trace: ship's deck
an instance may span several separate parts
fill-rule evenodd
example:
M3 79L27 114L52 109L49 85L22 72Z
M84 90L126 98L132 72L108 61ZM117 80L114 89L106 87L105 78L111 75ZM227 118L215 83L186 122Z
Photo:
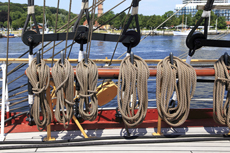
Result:
M103 140L95 140L87 141L73 142L73 140L85 140L82 135L80 131L66 131L52 132L52 137L55 137L57 141L64 140L72 140L71 142L65 143L52 143L53 147L42 147L38 145L43 145L46 143L40 144L33 144L31 145L36 145L31 148L27 149L22 149L24 145L24 147L31 144L21 144L20 143L21 149L16 149L0 150L0 152L67 152L79 152L77 153L86 152L133 152L131 153L140 152L168 152L172 153L177 152L190 153L209 152L229 152L230 146L229 138L222 139L221 135L229 132L229 129L226 127L188 127L184 128L163 128L162 131L163 135L183 135L182 137L166 138L153 138L152 133L158 130L155 128L146 128L148 129L141 128L133 129L129 129L131 135L140 136L146 136L134 139L126 139L118 138L118 136L124 136L127 134L125 129L115 129L93 130L89 130L85 133L91 138L106 138ZM36 142L41 142L44 137L45 139L47 132L29 132L27 133L11 133L7 134L5 142L22 141L27 142L25 141ZM15 146L20 145L18 144L1 144L0 148L4 146ZM107 140L108 137L114 137L114 139ZM63 145L66 147L58 147L58 145ZM194 142L185 142L187 141L196 141ZM202 135L202 137L198 137L198 135ZM121 144L122 142L128 144ZM130 144L135 143L137 144Z

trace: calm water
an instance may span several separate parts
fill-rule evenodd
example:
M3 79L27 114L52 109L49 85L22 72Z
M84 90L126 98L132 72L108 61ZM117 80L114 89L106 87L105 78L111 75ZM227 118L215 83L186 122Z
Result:
M182 36L149 36L144 40L136 47L132 50L135 54L140 56L145 59L161 59L167 57L171 51L175 56L179 56L184 53L188 51L185 42L186 37ZM90 59L103 59L106 57L110 58L114 50L116 43L111 42L107 42L93 41L92 43ZM208 59L218 58L230 49L226 48L211 48L207 47L203 48L195 53L194 58ZM27 51L29 47L23 44L20 38L14 38L10 39L9 58L16 58L26 51ZM194 98L212 98L213 83L197 83L197 87ZM212 102L192 101L191 108L212 108ZM9 91L17 87L27 83L27 77L25 76L18 80L13 83L9 85ZM154 81L149 81L148 86L149 99L155 99L155 87L156 85ZM0 58L6 57L6 38L0 38ZM27 67L27 65L18 71L12 74L8 77L8 81L10 81L24 73L24 72ZM127 50L122 44L119 44L115 54L114 60L118 57ZM79 45L75 43L70 58L77 58L78 56ZM102 107L113 107L117 106L117 102L115 98L114 100ZM55 52L59 51L65 47L65 42L56 47ZM27 86L9 93L9 96L14 94L20 91L26 90ZM43 58L49 58L52 54L52 50L51 50L45 54ZM16 107L27 106L27 101L25 103L18 105L12 107L12 108ZM156 102L149 102L149 106L154 107L156 106ZM9 68L8 72L13 68L19 64L12 64ZM15 97L9 99L26 96L28 94L22 94ZM230 36L226 36L224 39L229 40ZM53 47L51 43L46 49ZM29 108L24 108L19 111L23 111ZM58 54L56 58L61 57ZM34 52L35 52L39 49L35 49ZM22 58L27 58L27 55ZM72 41L67 42L70 44ZM154 77L150 78L154 80ZM37 47L40 48L41 46Z

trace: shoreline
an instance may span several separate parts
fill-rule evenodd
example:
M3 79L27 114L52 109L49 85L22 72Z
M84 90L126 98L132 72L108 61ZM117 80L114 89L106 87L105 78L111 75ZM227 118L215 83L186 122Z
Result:
M153 32L155 31L147 30L141 30L141 34L142 36L149 35L151 36L160 35L173 36L173 34L174 36L173 31L169 30L171 31L164 30ZM220 34L227 33L228 30L218 30L218 33L214 32L215 31L208 32L208 35L216 35ZM108 30L107 32L105 31L100 32L102 31L98 32L100 33L111 34L120 34L120 32L118 31L112 31ZM15 35L15 37L21 37L22 33L22 31L14 31L10 32L10 33ZM2 34L5 32L0 32L0 38L4 38L2 37L6 35Z

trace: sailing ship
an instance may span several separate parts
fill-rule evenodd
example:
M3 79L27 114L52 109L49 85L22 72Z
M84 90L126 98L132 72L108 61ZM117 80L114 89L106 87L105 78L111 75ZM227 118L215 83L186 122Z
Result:
M2 65L2 96L1 119L1 142L0 150L11 149L15 151L77 151L128 151L132 150L137 151L159 151L178 152L178 148L183 151L193 151L205 143L206 147L200 150L219 151L213 147L223 145L222 151L228 151L229 147L228 142L229 122L228 99L223 109L223 96L229 85L227 65L230 57L226 54L218 60L203 60L191 59L196 51L203 46L218 47L230 47L228 41L207 39L207 24L203 34L195 32L200 23L209 19L203 15L187 36L186 44L189 49L189 53L186 61L178 58L171 54L163 60L144 60L132 53L132 48L136 47L141 40L138 14L139 0L133 0L132 5L127 8L133 10L120 36L115 34L109 34L93 33L93 20L89 16L90 9L94 10L96 5L100 5L104 0L98 1L94 0L92 7L88 6L88 0L83 0L80 15L74 19L74 32L69 32L70 19L65 33L58 33L57 27L54 34L40 34L36 22L34 10L34 0L28 0L28 15L23 29L22 38L23 43L28 46L29 59L8 59L8 51ZM23 101L28 101L29 110L25 112L9 112L9 101L7 75L7 65L14 62L22 63L16 69L28 62L29 66L25 72L28 78L28 90L21 93L28 92L28 99L20 100L24 98L14 98L21 101L13 103L13 106ZM92 40L108 41L122 43L127 50L126 56L123 60L89 59L90 49L90 44ZM213 109L190 109L190 102L194 93L197 81L206 82L215 82L215 96L214 101L218 101ZM43 59L44 47L53 42L55 47L60 40L73 40L72 44L60 51L62 59L54 59L54 51L52 57L48 59ZM147 83L149 76L156 76L156 98L157 108L148 108L148 98ZM71 59L66 53L66 48L72 48L74 43L78 43L80 47L78 59ZM98 109L98 105L104 105L117 95L118 108L108 108ZM31 15L33 17L37 32L26 30ZM80 20L86 14L89 27L79 25ZM208 0L204 11L211 11L213 4L213 0ZM217 80L197 79L196 76L215 76ZM200 65L192 67L191 63L215 63L215 70L212 65ZM135 17L136 30L128 30L129 25ZM41 44L42 49L35 54L32 50ZM109 63L108 66L97 67L96 63ZM103 83L97 87L97 78L104 79ZM120 68L111 66L111 63L120 64ZM72 67L71 63L77 63L76 69ZM146 64L158 63L157 67ZM187 146L186 142L191 142L191 147ZM117 84L110 80L118 79ZM218 69L224 70L217 74ZM46 64L51 62L51 68ZM83 50L87 43L86 51Z
M186 16L185 25L183 25L183 21L182 19L181 30L180 31L176 30L178 31L173 31L174 36L187 36L190 32L191 31L187 29L187 18ZM183 20L184 16L184 14L182 18Z

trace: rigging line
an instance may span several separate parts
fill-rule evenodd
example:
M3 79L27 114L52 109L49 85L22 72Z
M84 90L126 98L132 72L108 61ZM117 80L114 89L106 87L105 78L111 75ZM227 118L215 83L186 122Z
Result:
M29 84L27 83L25 84L24 84L13 89L7 92L10 93L16 90L26 86Z
M44 43L44 30L46 25L45 24L45 5L46 1L44 0L43 13L43 25L42 32L43 30L42 37L42 52L41 59L43 59Z
M114 57L116 50L117 49L120 38L123 32L123 30L121 30L121 32L116 44L115 48L113 52L113 54L109 63L109 67L112 63L112 61ZM130 13L130 11L132 6L133 0L131 4L128 8L129 8L129 10L124 21L124 23L122 29L124 29L125 24L127 20Z
M123 1L119 3L106 12L101 15L101 16L96 18L95 21L102 17L109 12L120 5L127 0L123 0Z
M63 29L63 28L67 26L67 24L66 24L62 26L56 31L58 32ZM29 52L29 50L23 53L23 54L18 57L19 58L23 57L25 55ZM44 48L48 46L52 41L48 42L47 44L45 44ZM77 20L78 14L77 16L73 18L70 22L74 21L76 18ZM44 53L45 53L54 47L51 47L51 48L45 51ZM61 42L64 42L62 41L60 42L56 45L55 46L59 45ZM43 49L41 48L37 51L41 51ZM11 62L9 65L8 63L8 66L12 64ZM89 12L90 12L93 10L89 10ZM89 7L89 9L92 7L93 6ZM38 46L34 47L33 49L37 47ZM73 24L75 23L71 24L71 27ZM23 63L19 64L19 65L23 65L21 64ZM32 54L34 55L37 53ZM99 2L98 6L100 4ZM25 66L24 64L23 66ZM0 70L1 72L1 68Z
M70 55L70 54L72 50L73 45L77 42L74 42L74 40L76 37L78 29L78 26L75 32L74 39L73 38L70 48L71 46L69 53L67 57L68 60ZM106 0L102 0L102 1L96 3L96 7L105 1ZM89 12L93 11L91 10L93 9L89 10L92 6L88 8ZM81 18L85 17L85 16L84 14ZM69 21L71 22L74 20ZM71 25L72 26L74 23ZM56 56L55 54L54 56ZM84 3L84 5L85 5L85 4ZM77 15L77 17L78 17L78 16ZM76 18L75 17L75 19L76 19ZM68 48L69 48L69 47L68 46Z
M11 107L18 104L22 103L28 100L28 98L24 99L20 101L16 102L10 104L9 107Z
M23 97L22 97L11 99L7 100L10 101L8 102L13 101L26 98L29 96L25 96Z
M172 15L158 26L153 30L155 31L156 30L166 22L170 19L181 10L193 1L194 0L191 0L180 9ZM140 42L144 40L146 38L152 33L150 31L150 33L145 36L145 37L140 40Z
M65 50L65 48L61 50L55 54L54 53L54 57L58 55L60 52ZM71 47L71 45L74 45L72 44L71 43L68 47L67 45L67 48ZM78 42L74 42L74 44L77 43ZM53 56L49 57L52 58L52 57Z
M26 90L19 92L15 94L9 96L9 98L22 94L28 91L29 90Z
M115 47L113 53L112 57L111 58L108 66L110 66L112 63L112 61L114 57L116 50L117 49L120 38L123 32L123 30L121 30L120 34ZM125 18L124 23L122 29L124 29L125 24L128 18L128 16L130 13L130 12L132 5L133 1L132 1L130 6L124 10L127 10L129 8L129 10ZM105 78L102 83L103 85L105 80Z
M58 16L59 8L60 0L58 0L57 7L56 19L55 28L55 33L57 33L57 28ZM54 41L53 45L53 49L52 56L54 55L55 47L55 45L56 41ZM52 58L51 67L53 67L53 62L54 58L52 57Z
M70 23L69 19L70 21L70 16L71 10L72 0L70 0L69 9L68 19L67 28L66 38L65 49L65 54L64 55L66 59L67 45L68 41L69 27L69 21Z
M66 24L62 26L56 31L58 32L63 29L63 28L67 26L67 24ZM18 57L19 58L23 57L25 55L29 52L29 50L23 53L23 54ZM77 16L73 18L70 22L74 21L76 18L77 20L78 14ZM53 41L48 42L47 45L46 43L44 47L46 47ZM43 49L41 48L38 50L40 51ZM33 49L37 47L36 45ZM13 63L9 64L8 65L8 66L12 64ZM49 50L53 48L51 46L51 48ZM63 42L62 40L60 43ZM73 25L72 23L71 27ZM36 54L35 52L34 55ZM20 63L19 65L21 65ZM1 72L1 68L0 70ZM91 7L90 6L90 8L91 8ZM91 10L90 9L90 11L91 11Z
M92 19L90 21L90 27L88 36L89 40L88 38L86 53L88 53L88 56L87 56L89 59L91 44L93 29L95 13L96 7L95 3L96 5L96 0L93 0L92 15L91 13Z
M120 15L127 10L131 8L131 6L128 7L118 14L114 16L114 17L108 20L95 29L93 30L95 31L101 27L109 22L115 18Z
M17 107L19 108L14 108L9 110L10 112L15 110L20 109L27 107L29 107L29 105L25 105L27 106Z
M71 53L73 45L74 40L76 37L77 32L78 30L78 26L77 29L75 33L74 38L72 42L72 44L67 58L69 59L69 57ZM120 3L114 7L112 8L108 11L102 14L101 16L94 20L95 21L100 18L104 15L106 14L113 9L125 1L127 0L124 0L124 1ZM106 0L101 0L99 3L98 1L96 7L98 7L98 5L99 5L105 1ZM94 31L98 29L97 27L96 29L92 30ZM82 16L83 17L86 15ZM103 25L102 24L102 26L103 26ZM100 25L100 27L101 27L101 26Z
M95 31L104 25L118 16L122 13L126 11L129 7L127 8L118 14L114 16L114 17L102 24L98 27L95 29L93 30ZM127 0L124 0L118 4L103 14L99 17L94 20L95 21L99 19L106 14L112 10L120 5Z
M7 28L7 48L6 63L6 71L5 69L6 76L4 81L6 81L4 82L7 83L7 79L8 65L8 60L9 46L9 25L10 11L10 0L8 0L8 13ZM5 85L4 89L5 88L6 90L6 84ZM5 96L4 94L3 96Z

